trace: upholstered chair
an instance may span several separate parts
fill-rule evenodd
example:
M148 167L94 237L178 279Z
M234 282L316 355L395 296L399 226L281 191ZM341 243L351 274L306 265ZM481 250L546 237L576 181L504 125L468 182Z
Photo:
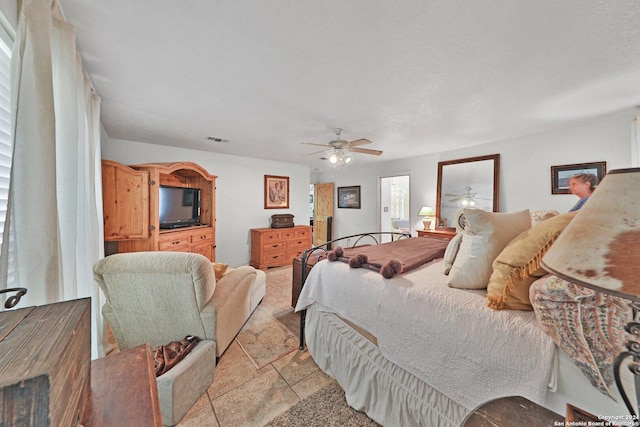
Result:
M94 267L95 277L106 298L102 312L113 333L119 348L123 350L145 343L150 343L153 348L194 335L203 339L187 357L157 379L163 421L164 425L176 425L213 381L216 359L226 349L264 295L264 272L245 266L232 269L218 281L215 276L212 264L206 257L193 253L169 252L138 252L112 255L97 262Z

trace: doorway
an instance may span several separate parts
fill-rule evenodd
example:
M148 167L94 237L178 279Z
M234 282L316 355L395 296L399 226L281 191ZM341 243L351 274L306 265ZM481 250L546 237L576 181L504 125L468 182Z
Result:
M333 239L333 226L334 204L334 183L318 183L313 185L313 245L319 245L325 243Z
M404 174L380 178L380 231L387 232L406 232L411 233L410 196L410 174ZM383 241L389 241L391 237L385 237Z

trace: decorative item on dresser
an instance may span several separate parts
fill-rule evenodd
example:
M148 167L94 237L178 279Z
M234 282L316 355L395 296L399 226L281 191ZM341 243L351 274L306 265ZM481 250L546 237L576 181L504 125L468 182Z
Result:
M424 230L429 230L431 227L431 217L433 217L435 213L433 209L429 206L423 206L420 211L418 215L424 217L425 219L423 220Z
M117 252L172 251L200 253L215 262L215 208L216 176L210 174L200 166L190 162L154 163L126 166L116 162L103 160L102 169L105 242L115 242L118 246ZM171 200L181 206L160 206L162 199L161 188L179 190L192 188L193 192L183 191L182 196ZM161 222L165 215L170 221ZM166 215L167 210L172 213Z
M290 265L293 259L304 251L312 246L312 227L301 225L288 228L281 229L271 228L259 228L251 229L251 260L250 265L261 270L271 267Z

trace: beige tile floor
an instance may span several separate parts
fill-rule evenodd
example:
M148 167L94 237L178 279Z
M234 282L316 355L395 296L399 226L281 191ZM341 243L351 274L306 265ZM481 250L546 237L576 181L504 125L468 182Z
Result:
M183 427L200 426L224 427L245 426L261 426L285 411L300 400L308 396L334 381L317 367L306 349L302 351L297 350L260 369L256 368L235 340L221 357L216 368L213 383L185 416L177 426Z

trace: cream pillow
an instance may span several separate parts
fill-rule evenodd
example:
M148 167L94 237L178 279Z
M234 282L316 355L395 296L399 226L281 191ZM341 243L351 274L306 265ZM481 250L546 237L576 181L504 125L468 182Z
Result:
M529 288L533 282L548 273L541 266L541 259L557 238L577 213L577 211L554 216L541 222L520 234L510 242L496 258L493 264L493 272L490 278L488 288L488 307L498 310L504 309L525 310L533 310L529 298Z
M449 274L455 259L459 250L460 245L463 236L462 233L457 233L451 240L446 249L444 255L444 263L445 267L444 274L447 275Z
M531 227L530 213L528 209L511 213L501 213L489 212L475 208L464 208L464 213L467 224L460 247L449 274L447 284L451 287L466 289L483 289L487 287L492 271L492 263L498 255L510 241L523 231Z

